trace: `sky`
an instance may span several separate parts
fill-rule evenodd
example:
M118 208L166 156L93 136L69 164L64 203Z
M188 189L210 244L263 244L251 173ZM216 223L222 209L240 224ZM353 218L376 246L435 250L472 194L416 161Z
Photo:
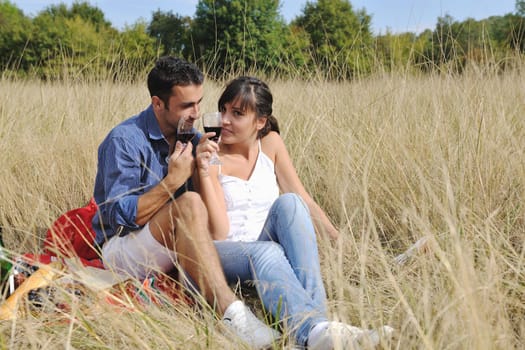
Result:
M419 33L426 29L434 29L438 18L447 14L460 22L470 17L478 20L497 15L503 15L514 12L515 0L350 0L354 10L365 9L366 13L372 16L372 31L376 34L384 33L388 30L393 33L410 32ZM133 24L140 18L150 21L152 12L159 10L166 12L171 11L180 15L193 16L198 0L89 0L89 3L101 9L104 13L106 18L116 28L123 29L126 24ZM51 4L61 3L70 4L75 0L9 0L29 16L33 16ZM281 0L281 13L287 22L301 14L307 0Z

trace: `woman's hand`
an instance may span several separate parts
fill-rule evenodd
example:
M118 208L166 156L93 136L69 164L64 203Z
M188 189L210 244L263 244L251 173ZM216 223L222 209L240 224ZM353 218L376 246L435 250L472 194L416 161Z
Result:
M209 170L210 160L213 153L217 152L219 148L218 144L210 139L211 137L215 136L215 132L209 132L204 134L203 134L197 146L196 151L196 161L197 169L199 176L203 177L209 175Z
M329 238L336 240L340 237L340 233L339 232L329 220L327 219L328 222L327 223L325 226L325 231Z
M229 231L229 224L223 192L218 177L219 168L214 166L210 167L210 160L212 156L219 148L217 143L209 139L216 134L213 132L203 134L196 149L196 160L197 174L194 174L194 184L197 184L196 188L207 208L210 231L212 239L217 240L221 240L226 238Z

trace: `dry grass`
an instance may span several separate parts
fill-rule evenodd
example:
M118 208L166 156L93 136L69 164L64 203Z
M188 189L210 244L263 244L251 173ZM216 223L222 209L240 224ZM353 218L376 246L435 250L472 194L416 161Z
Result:
M525 336L525 254L523 234L525 227L525 77L518 71L497 75L478 71L461 75L432 75L428 76L388 75L352 82L300 81L270 81L275 98L275 114L280 120L283 135L304 184L341 229L342 239L336 244L321 240L322 262L332 317L365 327L389 324L399 330L392 349L506 349L519 347ZM37 251L42 243L37 229L48 226L61 212L85 204L91 195L96 165L96 148L111 126L144 108L149 103L145 84L79 83L49 83L1 80L0 113L0 164L0 225L5 226L4 241L14 252ZM139 312L123 312L104 306L88 311L74 309L67 316L78 321L55 323L52 317L33 317L0 324L0 348L27 349L56 348L81 349L113 349L130 348L153 349L242 347L218 332L212 314L177 305L170 307L151 307ZM399 268L391 259L425 234L430 237L430 252ZM214 109L222 85L208 81L202 110Z

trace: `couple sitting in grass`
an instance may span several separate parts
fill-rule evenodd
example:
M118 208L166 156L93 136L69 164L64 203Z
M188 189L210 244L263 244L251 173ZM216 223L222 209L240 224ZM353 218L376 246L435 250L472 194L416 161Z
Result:
M378 331L362 329L327 319L325 291L321 275L315 228L336 240L338 233L325 214L304 189L280 135L277 121L272 114L273 96L265 83L253 77L239 77L227 85L218 102L222 118L222 129L219 143L212 141L214 132L198 134L186 145L177 139L177 125L181 117L192 122L199 118L199 105L203 97L203 74L196 66L178 58L164 57L158 60L148 76L148 87L152 102L145 110L116 126L100 145L94 197L100 209L93 221L97 244L100 248L107 268L142 279L154 271L168 272L176 267L193 282L209 304L214 306L226 328L254 348L265 348L277 343L282 334L258 319L230 288L229 283L253 283L265 308L276 318L298 346L309 349L331 349L338 346L357 348L363 344L377 345L382 335L389 336L392 330L388 325ZM214 153L219 154L220 164L209 164Z

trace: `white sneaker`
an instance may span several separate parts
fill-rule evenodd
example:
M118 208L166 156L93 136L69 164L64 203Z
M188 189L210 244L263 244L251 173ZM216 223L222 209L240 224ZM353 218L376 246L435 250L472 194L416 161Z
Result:
M387 341L391 339L394 329L388 326L384 326L379 332L376 330L367 330L342 323L341 322L324 322L313 328L308 339L308 350L321 350L344 349L360 350L364 348L371 348L376 346L383 340ZM314 329L319 326L323 328Z
M268 347L275 343L280 338L281 334L277 331L271 328L257 318L242 301L237 300L228 306L223 316L222 321L226 326L242 340L247 343L252 347L256 349L263 349Z

